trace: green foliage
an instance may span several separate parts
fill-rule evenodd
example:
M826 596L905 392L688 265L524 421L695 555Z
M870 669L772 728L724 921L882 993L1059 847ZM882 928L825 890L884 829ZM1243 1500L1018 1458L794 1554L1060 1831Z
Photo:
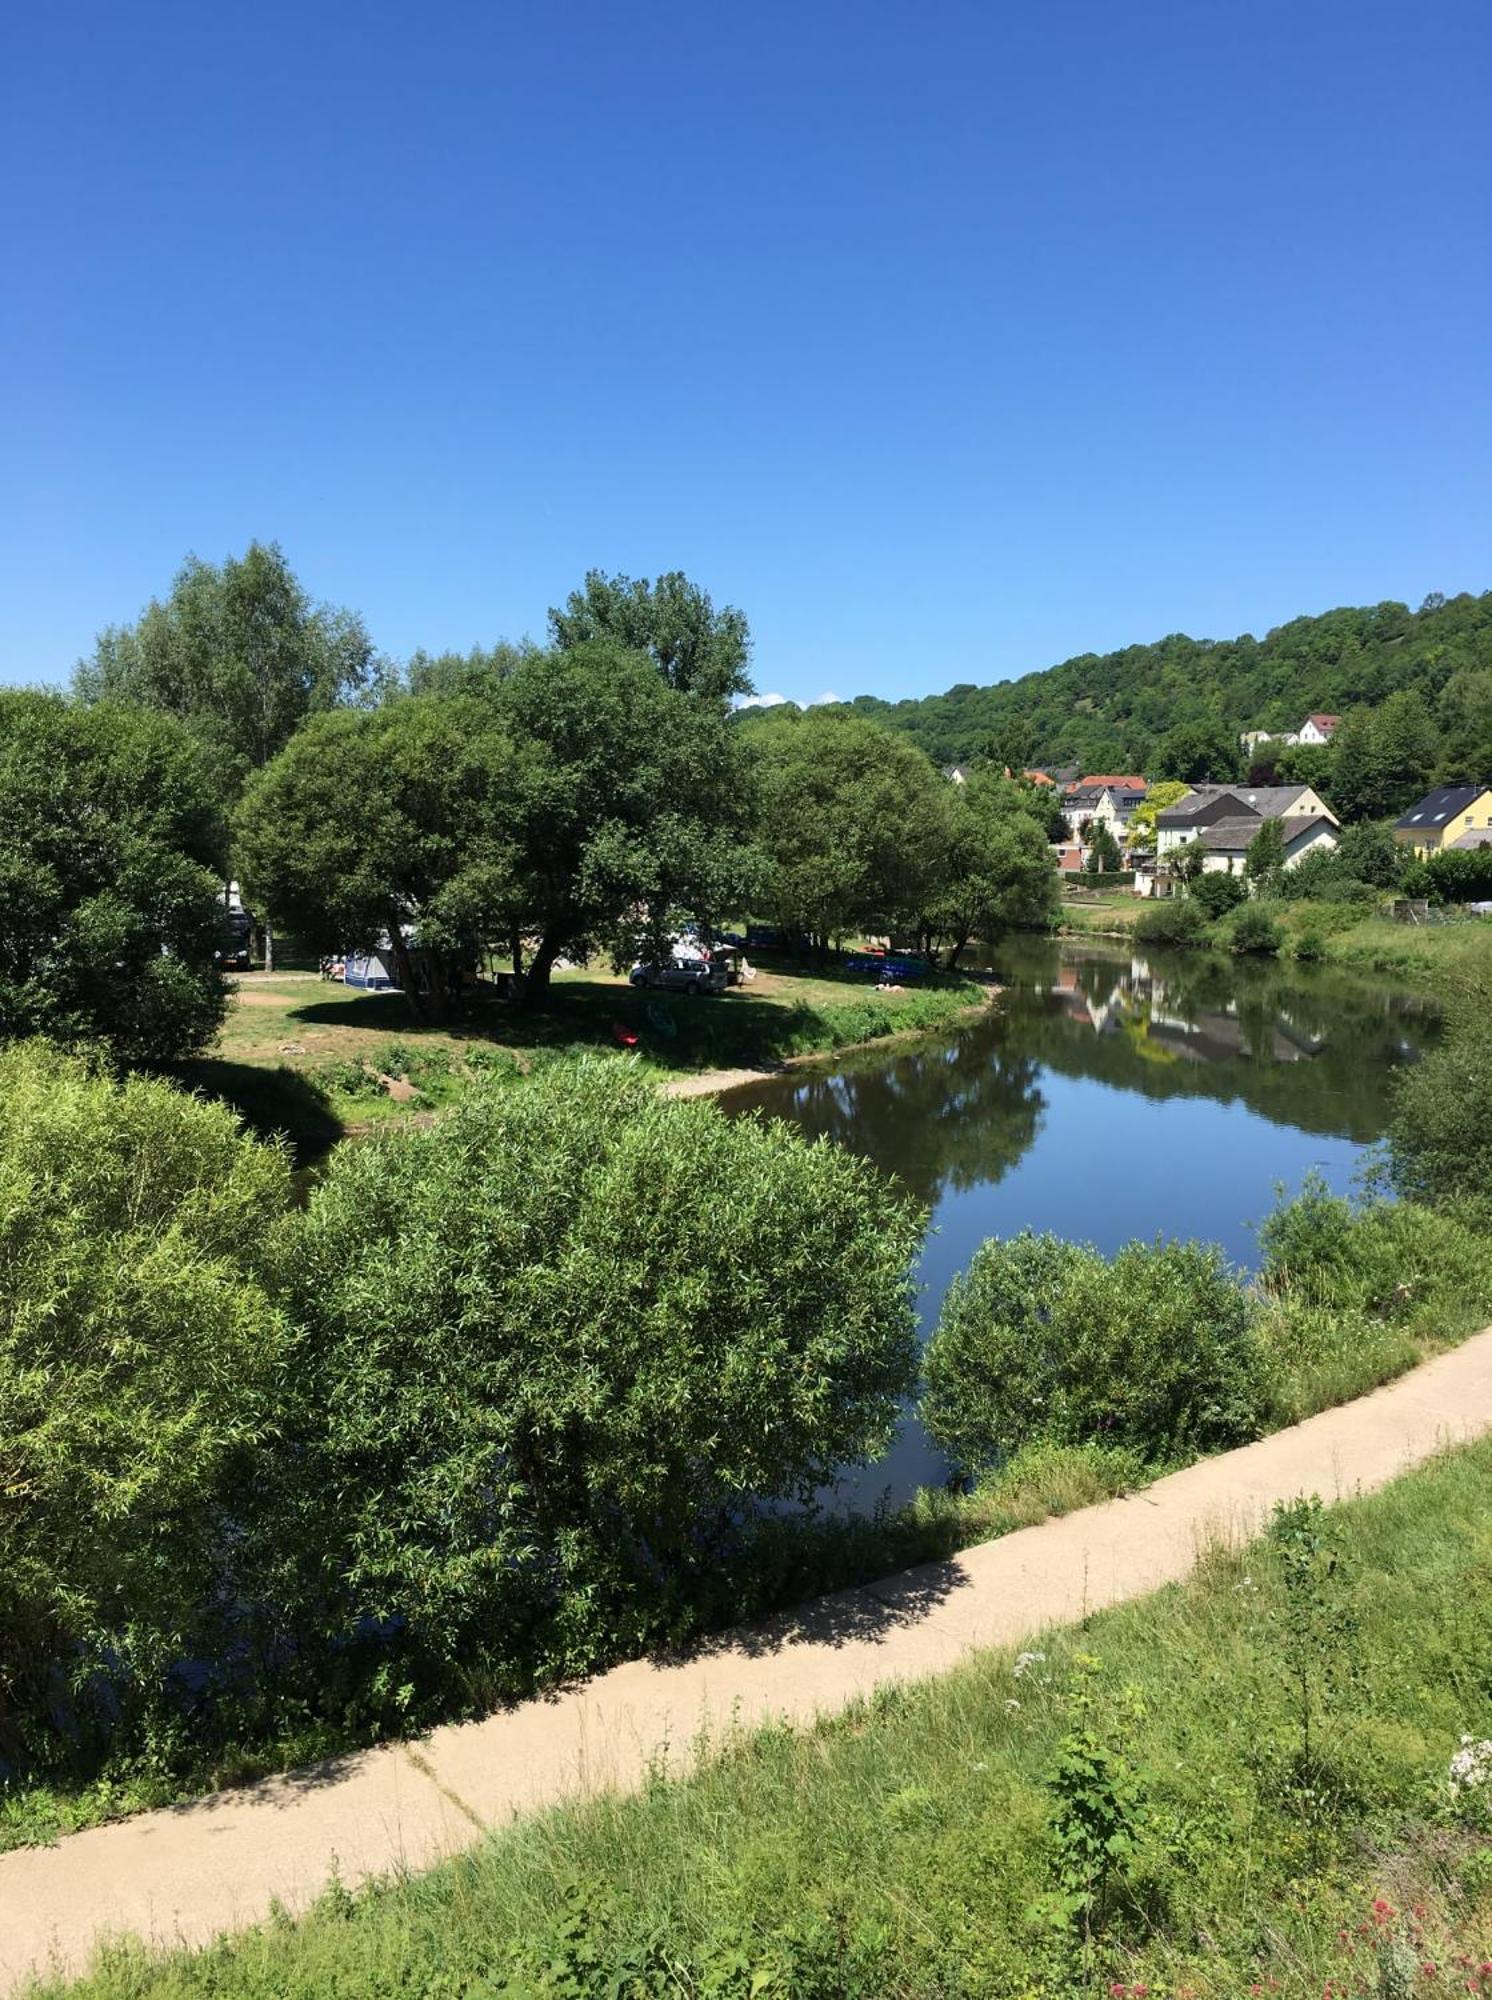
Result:
M1199 874L1188 889L1188 900L1198 908L1210 922L1223 917L1243 903L1249 894L1245 878L1228 871L1214 870Z
M1389 1137L1392 1179L1401 1194L1433 1206L1467 1198L1492 1218L1492 981L1484 969L1467 967L1447 1000L1447 1026L1440 1045L1400 1074Z
M1097 1681L1098 1661L1084 1657L1078 1660L1072 1725L1059 1742L1050 1780L1052 1859L1057 1914L1080 1948L1071 1962L1075 1972L1092 1974L1092 1940L1107 1916L1111 1883L1123 1874L1135 1852L1144 1791L1118 1731L1106 1722Z
M1262 890L1271 890L1285 871L1286 855L1282 825L1278 819L1268 818L1262 821L1248 848L1245 858L1245 872L1250 882Z
M1379 708L1354 710L1345 715L1333 739L1329 799L1342 819L1352 821L1379 819L1400 814L1428 789L1435 771L1439 749L1435 725L1427 703L1417 689L1402 688L1388 695Z
M1152 760L1154 773L1163 780L1180 781L1189 785L1230 782L1240 776L1241 758L1237 733L1219 720L1199 719L1179 723L1164 734L1156 744Z
M1330 1768L1330 1746L1322 1741L1323 1725L1351 1680L1350 1659L1356 1628L1348 1604L1340 1541L1318 1495L1275 1504L1269 1531L1270 1554L1278 1567L1282 1587L1280 1665L1289 1691L1297 1737L1288 1772L1293 1790L1305 1810L1315 1814L1333 1807L1338 1775Z
M170 1707L166 1673L180 1660L224 1653L221 1550L228 1506L272 1420L275 1378L287 1352L287 1329L266 1283L264 1233L289 1206L289 1166L280 1153L242 1138L230 1113L145 1080L115 1084L84 1062L33 1043L0 1052L0 1435L5 1441L5 1504L0 1507L0 1761L50 1765L84 1753L144 1706Z
M1031 787L1019 787L986 767L972 771L964 785L951 788L949 837L946 850L937 863L937 884L922 912L921 927L931 939L949 945L948 966L954 966L971 941L996 942L1012 928L1042 929L1051 923L1058 903L1056 865L1044 830L1026 809L1033 795Z
M178 722L139 710L102 705L87 709L41 693L4 690L0 703L0 1041L40 1033L64 1043L101 1041L124 1061L159 1062L190 1053L210 1039L222 1017L227 997L213 957L218 947L224 826L197 747Z
M1356 707L1376 708L1397 690L1417 689L1441 728L1438 775L1449 781L1492 775L1492 703L1483 691L1492 655L1492 592L1428 601L1417 613L1400 603L1344 608L1292 621L1265 634L1215 642L1178 634L1102 656L1085 654L1050 669L986 687L963 684L937 695L895 703L860 696L851 708L911 735L937 765L968 761L992 738L1002 741L1017 726L1032 758L1044 763L1074 762L1089 771L1137 769L1158 776L1157 746L1177 728L1227 732L1213 742L1216 776L1237 777L1239 733L1262 726L1293 730L1314 709L1347 715ZM1300 747L1281 753L1280 779L1322 784L1335 753Z
M251 779L238 813L238 859L247 892L321 952L387 949L410 1003L429 1019L446 1018L459 997L462 980L490 936L505 934L526 894L519 823L520 757L490 704L474 697L415 696L375 711L340 710L313 717L272 764Z
M1270 911L1259 903L1249 902L1235 910L1225 928L1222 941L1231 952L1250 955L1278 955L1284 942L1284 932Z
M669 687L719 705L752 691L749 671L750 635L745 615L730 606L716 612L710 596L679 572L666 573L652 582L591 570L580 590L571 593L564 607L550 610L550 631L553 644L565 651L600 639L611 640L627 650L649 654Z
M1208 924L1205 910L1191 897L1171 897L1150 902L1140 913L1133 926L1134 937L1140 942L1160 947L1190 947L1208 942Z
M955 792L920 751L896 734L838 708L752 714L738 726L757 763L755 818L768 861L762 905L785 930L825 948L835 939L887 924L915 922L949 890L948 855L958 808ZM984 851L993 839L988 820L996 816L987 788L962 820L963 845L973 850L958 888L969 889L972 909L981 901L980 885L1001 862Z
M251 543L244 556L215 565L190 556L177 575L168 599L151 603L134 626L111 628L99 636L92 659L77 668L74 687L84 700L136 705L168 712L184 720L207 749L220 791L234 798L251 772L262 767L283 748L308 715L353 700L378 682L382 669L361 620L349 612L313 604L276 544Z
M1188 1583L1040 1638L1041 1660L990 1649L950 1672L890 1689L808 1729L724 1730L685 1778L654 1781L634 1797L597 1796L501 1830L455 1862L329 1898L299 1921L275 1920L218 1945L157 1960L140 1948L113 1953L69 2000L401 2000L497 1992L625 1995L630 1977L652 1996L750 1995L756 1977L771 2000L969 2000L988 1995L1060 2000L1114 1993L1246 1995L1256 1986L1291 2000L1376 1989L1382 1963L1417 1944L1409 1990L1436 1997L1486 1989L1477 1969L1492 1945L1492 1890L1484 1838L1447 1812L1447 1767L1465 1731L1486 1735L1486 1568L1492 1557L1492 1445L1481 1443L1332 1513L1341 1558L1330 1586L1352 1624L1350 1701L1332 1709L1335 1762L1350 1775L1331 1812L1304 1824L1299 1792L1280 1782L1282 1760L1298 1742L1298 1708L1283 1661L1286 1584L1271 1543L1208 1556ZM1100 1823L1127 1837L1083 1978L1051 1952L1046 1908L1054 1856L1053 1782L1091 1652L1102 1656L1104 1693L1091 1718L1119 1798Z
M348 1581L344 1618L399 1616L402 1651L426 1674L455 1668L522 1688L537 1671L570 1671L685 1626L760 1502L807 1497L842 1464L870 1457L887 1441L916 1366L909 1266L920 1234L917 1212L864 1164L831 1146L808 1147L785 1127L725 1121L709 1105L660 1101L647 1080L606 1061L559 1067L471 1100L432 1130L338 1152L285 1247L286 1287L300 1346L281 1480L304 1522L338 1496L316 1539Z
M1262 1385L1251 1301L1213 1248L1187 1243L1126 1245L1111 1261L1093 1249L1044 1234L986 1242L948 1292L926 1355L922 1417L933 1440L966 1472L978 1471L1036 1439L1067 1443L1094 1441L1134 1447L1154 1461L1238 1441L1258 1428Z
M1107 824L1097 821L1092 826L1088 835L1089 855L1086 865L1089 872L1111 874L1119 871L1122 865L1122 856L1119 846Z
M1438 902L1447 904L1492 901L1492 846L1472 849L1448 849L1428 856L1423 863L1425 881L1424 892Z

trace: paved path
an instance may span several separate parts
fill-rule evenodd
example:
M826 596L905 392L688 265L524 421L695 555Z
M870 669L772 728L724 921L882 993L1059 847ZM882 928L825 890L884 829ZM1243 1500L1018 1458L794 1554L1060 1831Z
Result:
M883 1683L949 1668L978 1648L1010 1642L1185 1576L1208 1541L1252 1533L1273 1502L1313 1490L1330 1499L1376 1488L1444 1445L1492 1431L1492 1328L1385 1389L1266 1440L1198 1464L1132 1496L973 1547L959 1556L734 1632L680 1664L628 1663L552 1700L534 1700L476 1723L444 1728L414 1746L389 1746L251 1787L70 1836L56 1847L0 1855L0 1993L35 1968L80 1969L100 1935L129 1930L161 1943L196 1942L265 1917L273 1899L298 1911L336 1874L348 1887L393 1869L425 1869L518 1814L591 1789L634 1786L666 1745L680 1764L702 1722L751 1724L779 1715L805 1722Z

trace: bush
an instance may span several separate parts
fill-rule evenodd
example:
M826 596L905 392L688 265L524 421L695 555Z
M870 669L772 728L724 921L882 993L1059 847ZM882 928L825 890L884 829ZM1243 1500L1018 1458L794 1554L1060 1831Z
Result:
M1189 899L1212 921L1222 918L1246 901L1248 894L1247 884L1243 877L1226 872L1212 871L1199 875L1189 889Z
M331 1630L394 1618L407 1661L516 1688L686 1628L762 1503L807 1499L845 1463L871 1458L888 1442L917 1365L911 1264L920 1240L920 1213L864 1162L829 1144L808 1145L786 1126L724 1120L709 1104L662 1101L626 1064L604 1060L561 1066L475 1097L433 1130L339 1151L287 1240L284 1267L299 1334L295 1411L279 1471L292 1513L346 1583Z
M59 1043L102 1042L126 1062L160 1063L195 1052L217 1032L226 1004L226 989L217 967L224 834L219 803L193 737L173 718L130 709L76 707L54 696L4 689L0 701L0 1041L41 1034Z
M1389 1137L1392 1181L1402 1195L1431 1205L1465 1198L1477 1202L1492 1220L1492 980L1484 973L1467 972L1451 1005L1443 1041L1419 1062L1399 1072Z
M1132 928L1137 941L1160 947L1191 947L1207 941L1207 921L1203 909L1191 898L1171 898L1150 903L1140 914Z
M1251 1301L1210 1245L1130 1243L1109 1261L1091 1247L1024 1233L1014 1239L988 1241L950 1288L927 1354L923 1420L933 1438L963 1472L975 1473L1036 1440L1073 1445L1093 1441L1136 1448L1152 1460L1235 1442L1257 1430L1261 1386Z
M1236 910L1226 926L1223 940L1230 951L1237 954L1275 955L1280 951L1284 935L1280 926L1266 909L1255 903L1250 903Z
M159 1691L169 1666L222 1653L224 1508L243 1484L246 1458L268 1429L287 1331L264 1285L264 1231L289 1204L289 1165L279 1152L242 1137L231 1114L148 1080L114 1084L83 1060L31 1043L0 1052L0 1435L4 1440L4 1504L0 1506L0 1763L51 1765L85 1754L106 1729L118 1729Z

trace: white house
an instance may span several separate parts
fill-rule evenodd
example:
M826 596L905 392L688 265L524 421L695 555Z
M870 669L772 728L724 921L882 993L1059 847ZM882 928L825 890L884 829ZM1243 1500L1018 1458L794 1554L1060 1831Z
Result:
M1253 814L1221 819L1205 827L1198 836L1204 850L1202 872L1243 873L1249 846L1266 820ZM1323 817L1297 817L1279 819L1285 852L1284 866L1287 870L1295 867L1312 851L1334 849L1339 841L1337 824Z
M1324 746L1330 742L1341 720L1339 715L1319 713L1310 714L1295 735L1293 741L1300 745Z
M1133 811L1146 799L1148 783L1142 776L1102 774L1081 777L1063 788L1062 811L1074 835L1087 824L1104 824L1122 845Z
M1311 786L1295 784L1271 787L1229 786L1199 786L1157 816L1156 858L1158 862L1203 833L1206 828L1233 817L1251 817L1256 823L1264 818L1322 820L1334 828L1339 824L1334 815Z

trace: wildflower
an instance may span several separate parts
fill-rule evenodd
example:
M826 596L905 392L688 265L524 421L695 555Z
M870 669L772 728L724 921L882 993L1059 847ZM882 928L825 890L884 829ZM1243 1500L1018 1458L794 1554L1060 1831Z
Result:
M1014 1664L1013 1673L1016 1678L1022 1678L1033 1665L1045 1663L1046 1657L1045 1653L1040 1651L1026 1651L1019 1654Z
M1019 1711L1021 1704L1017 1698L1007 1698L1005 1705L1007 1712Z
M1464 1733L1460 1740L1461 1747L1450 1760L1449 1779L1451 1794L1456 1796L1492 1783L1492 1740L1474 1738Z

